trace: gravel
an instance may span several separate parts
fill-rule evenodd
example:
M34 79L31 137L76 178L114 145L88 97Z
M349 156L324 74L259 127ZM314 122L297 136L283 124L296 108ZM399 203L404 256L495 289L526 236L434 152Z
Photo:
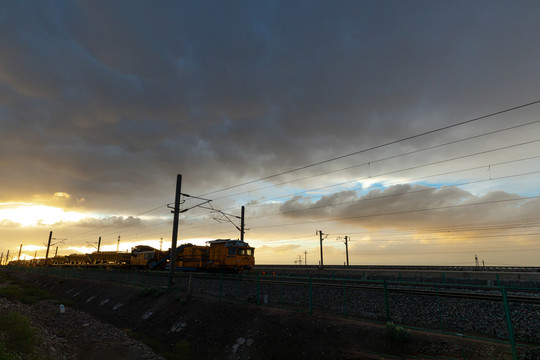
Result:
M123 359L162 360L163 358L157 355L146 345L130 338L122 331L110 325L98 321L86 313L67 307L64 313L60 313L60 305L52 300L41 301L30 306L17 302L11 302L4 298L0 298L0 311L11 312L16 312L26 316L30 319L31 325L37 329L41 341L39 347L40 359L84 360L89 359L112 360Z
M438 330L444 332L461 333L504 340L509 340L508 326L502 299L498 301L492 301L464 298L454 298L420 295L401 294L389 292L388 305L390 320L404 325ZM217 278L209 279L192 278L192 292L211 295L234 301L256 302L258 293L260 305L296 307L299 311L309 311L310 297L308 286L288 285L260 283L258 289L255 281L221 280ZM353 317L384 322L387 320L384 296L383 292L368 289L313 287L311 296L314 311L319 311L337 313L341 316ZM540 305L511 302L509 304L514 335L517 341L536 343L540 343ZM185 278L177 281L182 286L187 288L189 279ZM495 293L491 290L481 291L471 290L475 292ZM467 290L453 290L467 292ZM537 292L531 296L538 296Z

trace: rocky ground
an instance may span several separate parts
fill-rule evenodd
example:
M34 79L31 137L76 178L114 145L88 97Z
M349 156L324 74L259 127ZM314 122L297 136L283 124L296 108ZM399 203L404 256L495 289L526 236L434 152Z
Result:
M345 319L339 319L233 302L218 302L213 299L181 293L170 293L157 289L147 289L13 272L10 277L52 292L57 300L43 300L31 306L0 299L0 308L22 313L30 317L44 339L43 354L50 353L53 359L248 359L383 359L392 357L423 359L512 359L509 346L495 343L414 331L410 332L410 341L393 340L384 334L384 326ZM532 349L520 349L520 359L540 359L540 353ZM67 305L65 313L60 315L59 302Z
M17 312L31 319L31 323L38 331L38 335L41 341L38 345L37 358L41 359L84 360L99 359L103 360L132 359L159 360L164 358L156 354L146 345L129 337L125 332L109 324L104 323L81 311L68 307L64 313L60 314L58 302L51 300L44 300L32 305L26 305L19 302L12 302L0 297L0 311Z

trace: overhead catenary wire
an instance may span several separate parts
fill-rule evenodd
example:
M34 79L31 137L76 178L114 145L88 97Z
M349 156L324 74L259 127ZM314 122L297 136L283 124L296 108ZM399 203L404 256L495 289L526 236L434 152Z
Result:
M536 100L531 102L497 111L492 113L456 123L428 131L395 140L343 155L317 162L302 166L275 174L252 180L239 184L216 190L199 195L197 196L205 196L232 189L258 182L305 169L341 159L396 144L431 134L446 130L502 114L535 105L540 103L540 100Z
M296 212L309 211L322 208L366 201L373 201L383 199L389 197L404 196L422 192L436 191L441 189L438 187L433 187L431 188L425 188L404 192L393 193L386 195L374 196L366 199L356 198L356 199L344 202L334 202L330 204L318 206L312 206L300 209L285 211L279 211L272 214L268 214L256 216L253 216L249 219L253 220ZM540 170L523 173L496 177L488 179L479 180L457 183L450 185L456 187L477 184L485 182L524 176L532 175L540 173ZM406 182L409 182L428 179L428 178L468 171L486 168L486 165L485 165L464 169L424 176L419 178L407 179ZM392 183L381 185L374 185L364 188L363 187L351 189L348 191L363 190L367 190L382 187L387 187L392 185ZM538 158L540 158L540 155L510 161L506 161L494 164L495 165L509 164L510 163ZM308 192L321 189L322 188L317 188L269 199L272 200L285 197L296 196ZM319 198L320 194L316 196L305 197L302 199ZM264 204L252 206L255 207L261 207L266 205ZM354 182L360 181L362 179L356 179ZM401 169L406 171L412 168ZM401 181L396 183L401 183Z
M536 120L528 123L516 125L468 137L423 148L378 159L371 160L363 163L345 167L299 178L265 186L260 188L244 191L239 193L229 194L214 198L216 200L233 197L249 193L251 193L276 187L296 182L315 178L316 177L327 175L338 172L364 166L371 166L377 163L405 156L419 153L425 151L459 143L466 141L515 129L540 123L540 120ZM532 141L513 145L516 146L523 145L539 141L540 140L534 140ZM498 148L490 151L496 151L504 148ZM483 154L481 152L475 155ZM372 177L371 172L369 177ZM474 156L472 154L467 156Z

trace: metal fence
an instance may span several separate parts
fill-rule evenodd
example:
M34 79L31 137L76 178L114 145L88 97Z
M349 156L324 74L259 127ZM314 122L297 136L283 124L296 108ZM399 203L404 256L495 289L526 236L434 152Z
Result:
M219 300L270 306L308 313L322 313L380 323L393 322L412 329L418 329L507 344L509 348L509 358L517 359L521 352L529 351L534 348L540 358L540 289L497 286L450 284L402 281L368 280L303 276L277 276L273 274L256 273L235 275L229 274L189 273L177 272L174 281L175 290L214 297ZM49 267L47 271L49 275L105 282L113 282L149 288L154 287L167 288L169 274L162 272L92 269L60 268ZM16 269L44 274L44 268L29 268Z

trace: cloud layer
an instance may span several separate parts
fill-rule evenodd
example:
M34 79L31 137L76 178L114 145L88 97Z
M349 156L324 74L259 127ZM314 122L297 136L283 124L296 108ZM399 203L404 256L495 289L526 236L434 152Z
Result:
M20 1L3 3L0 15L0 202L38 202L42 204L115 216L129 216L172 201L176 174L183 173L185 193L202 194L415 134L533 100L538 96L540 49L537 45L539 2L452 1L448 2L268 1L247 2L219 1L163 1L158 4L148 1L57 1L42 2ZM496 192L480 197L457 188L438 189L426 195L413 195L414 185L407 188L392 188L360 197L347 191L325 196L315 202L298 197L282 205L284 212L334 201L353 201L332 211L332 217L362 216L375 211L387 212L446 204L459 204L512 195ZM454 134L486 131L491 126L534 119L538 110L493 120L486 129L457 129L435 138L401 145L400 150L413 150ZM393 216L348 221L375 228L390 220L396 226L411 224L426 226L433 220L428 214L411 213ZM444 217L455 222L468 217L469 207ZM387 194L393 191L404 191L409 194L370 201L366 197ZM308 213L329 216L327 207ZM469 153L483 144L475 143L466 149ZM301 217L304 212L287 213L288 217ZM492 219L488 210L479 220ZM222 206L237 205L232 198ZM324 170L306 170L307 175ZM511 206L500 211L511 212Z

